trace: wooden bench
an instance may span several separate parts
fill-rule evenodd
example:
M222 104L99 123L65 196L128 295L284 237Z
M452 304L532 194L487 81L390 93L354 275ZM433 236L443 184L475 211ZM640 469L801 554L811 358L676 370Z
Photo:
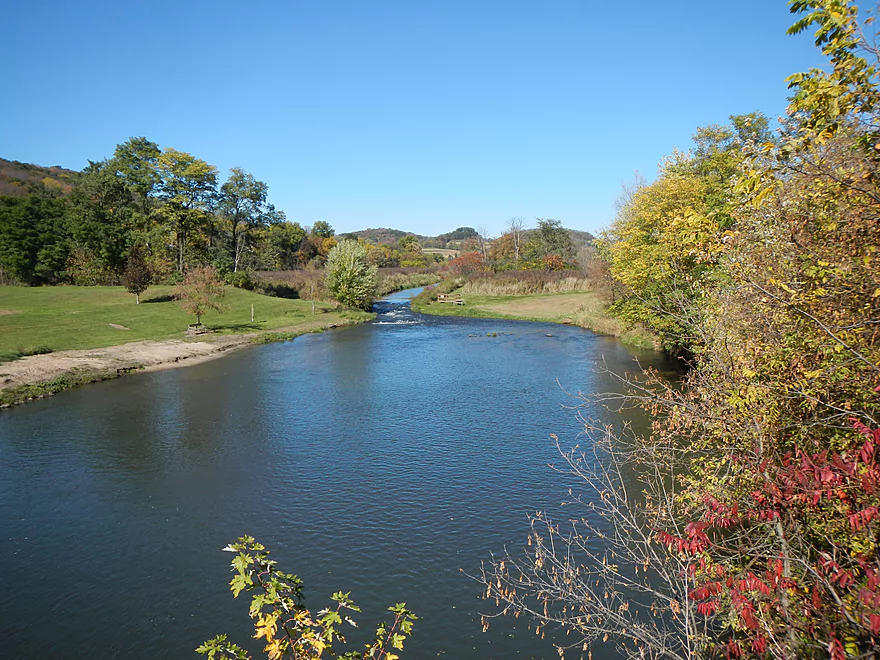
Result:
M437 303L451 303L457 305L465 305L464 300L460 298L452 299L449 296L449 294L442 293L437 295Z

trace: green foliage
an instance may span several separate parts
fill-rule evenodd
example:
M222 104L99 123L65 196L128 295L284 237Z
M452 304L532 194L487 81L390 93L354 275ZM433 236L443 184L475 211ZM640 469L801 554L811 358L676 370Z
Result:
M227 224L230 237L229 254L233 264L233 272L238 271L247 250L252 247L258 229L266 227L273 223L283 221L283 215L276 212L273 206L267 203L268 186L240 168L231 168L228 180L221 186L219 202L220 214Z
M447 241L461 241L470 238L476 237L478 234L474 228L470 227L460 227L450 232L441 235L440 238L444 239Z
M311 229L311 235L322 238L331 238L334 236L335 232L328 222L319 220L314 223Z
M368 264L366 257L366 249L360 243L353 241L343 241L330 250L327 258L326 271L326 281L327 287L333 297L343 303L352 307L368 310L375 296L377 285L377 268Z
M564 261L571 260L574 256L574 245L570 233L562 225L561 221L552 219L538 218L537 223L537 228L530 236L521 250L526 259L538 261L547 256L555 256Z
M351 660L398 660L399 656L394 651L403 649L404 640L411 635L417 617L405 607L405 603L399 603L387 608L393 616L391 623L381 622L377 627L374 639L363 651L344 651L346 640L343 634L344 623L356 628L356 623L352 616L360 610L348 593L338 592L331 595L332 605L314 613L304 606L303 581L295 575L280 571L263 545L246 536L227 546L224 551L237 553L231 562L233 577L229 587L236 598L243 592L252 594L249 613L255 624L255 639L265 639L265 651L270 660L285 658L300 660L335 657ZM232 658L239 659L248 658L247 653L240 647L228 641L226 635L220 635L197 647L196 652L212 659Z
M205 247L201 240L210 222L209 207L216 195L217 168L189 154L169 148L157 157L158 172L161 180L159 186L160 196L164 203L160 210L166 222L167 229L173 234L177 255L177 271L183 273L193 254ZM191 240L195 240L195 245L190 245Z
M38 284L55 283L63 278L68 258L70 240L65 214L65 201L36 194L25 197L0 197L0 268L11 278L26 284Z

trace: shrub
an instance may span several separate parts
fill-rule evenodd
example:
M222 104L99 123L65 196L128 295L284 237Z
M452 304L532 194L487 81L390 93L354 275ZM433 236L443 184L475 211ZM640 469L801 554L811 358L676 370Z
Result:
M239 271L237 272L231 272L226 275L225 278L226 283L236 288L252 291L256 288L257 284L251 274L245 271Z
M375 296L377 285L377 268L367 264L365 247L355 241L348 240L340 243L330 250L327 258L326 271L326 286L335 299L344 304L361 309L369 309Z

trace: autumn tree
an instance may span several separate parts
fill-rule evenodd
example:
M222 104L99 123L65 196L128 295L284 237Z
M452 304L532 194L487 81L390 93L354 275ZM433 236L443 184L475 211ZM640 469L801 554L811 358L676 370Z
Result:
M816 30L816 44L829 59L831 68L798 74L788 79L794 94L779 140L757 144L738 181L723 197L716 214L693 214L722 225L727 207L732 224L719 242L707 231L705 245L711 246L713 279L701 278L697 330L702 345L681 389L649 374L626 379L631 394L623 404L643 403L656 417L650 433L642 437L591 425L597 442L595 454L566 453L566 469L579 478L585 490L572 526L539 517L527 552L490 561L484 576L487 591L507 612L531 614L541 626L561 624L582 643L613 643L622 657L832 658L872 658L880 655L880 517L880 388L880 278L875 260L880 248L880 166L878 155L878 54L872 22L861 20L854 2L843 0L795 0L790 7L799 17L791 31ZM691 231L672 241L699 253L701 241L685 241ZM677 222L658 226L654 238L660 243ZM704 191L713 185L700 176Z
M731 117L729 127L711 126L698 129L694 137L695 147L690 153L675 152L661 163L658 178L651 184L634 186L620 199L616 217L610 228L601 234L598 241L599 254L607 258L610 272L622 294L611 309L613 314L632 325L643 325L657 334L664 349L672 354L690 354L701 345L703 298L719 276L719 261L725 236L734 226L734 212L742 198L731 188L746 157L744 149L768 143L767 120L759 113Z
M467 252L451 260L444 266L444 270L454 275L469 275L480 271L485 270L485 262L479 252Z
M189 154L169 148L157 157L158 172L161 179L159 186L160 196L164 203L161 212L166 219L176 245L178 271L183 273L187 264L187 253L190 240L206 229L209 222L208 211L216 194L217 169L203 160L196 158Z
M139 298L140 294L147 290L151 282L152 274L139 246L133 246L129 251L127 263L122 276L122 283L126 290L136 296L136 304L139 304Z
M357 241L346 240L338 244L329 251L325 268L327 287L335 299L349 306L364 309L369 309L375 296L377 281L377 268L368 264L366 257L366 248Z
M196 324L201 326L201 317L210 310L221 312L226 309L220 301L225 295L224 286L213 267L208 266L190 270L181 284L177 286L174 294L180 307L189 314L196 316Z

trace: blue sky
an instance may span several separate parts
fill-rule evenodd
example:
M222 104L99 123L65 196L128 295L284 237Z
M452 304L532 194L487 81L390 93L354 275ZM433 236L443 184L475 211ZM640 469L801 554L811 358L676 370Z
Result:
M326 219L340 232L382 225L433 235L464 225L485 228L497 235L511 216L557 218L570 228L594 231L610 222L620 186L637 170L652 179L659 160L675 148L687 149L696 126L725 122L729 115L761 110L772 118L785 111L787 75L824 63L808 37L788 37L784 32L793 21L784 0L549 1L357 0L86 2L8 2L0 47L5 101L0 106L0 157L76 169L111 155L116 144L136 135L195 155L219 167L222 176L238 165L268 183L271 202L303 225Z

